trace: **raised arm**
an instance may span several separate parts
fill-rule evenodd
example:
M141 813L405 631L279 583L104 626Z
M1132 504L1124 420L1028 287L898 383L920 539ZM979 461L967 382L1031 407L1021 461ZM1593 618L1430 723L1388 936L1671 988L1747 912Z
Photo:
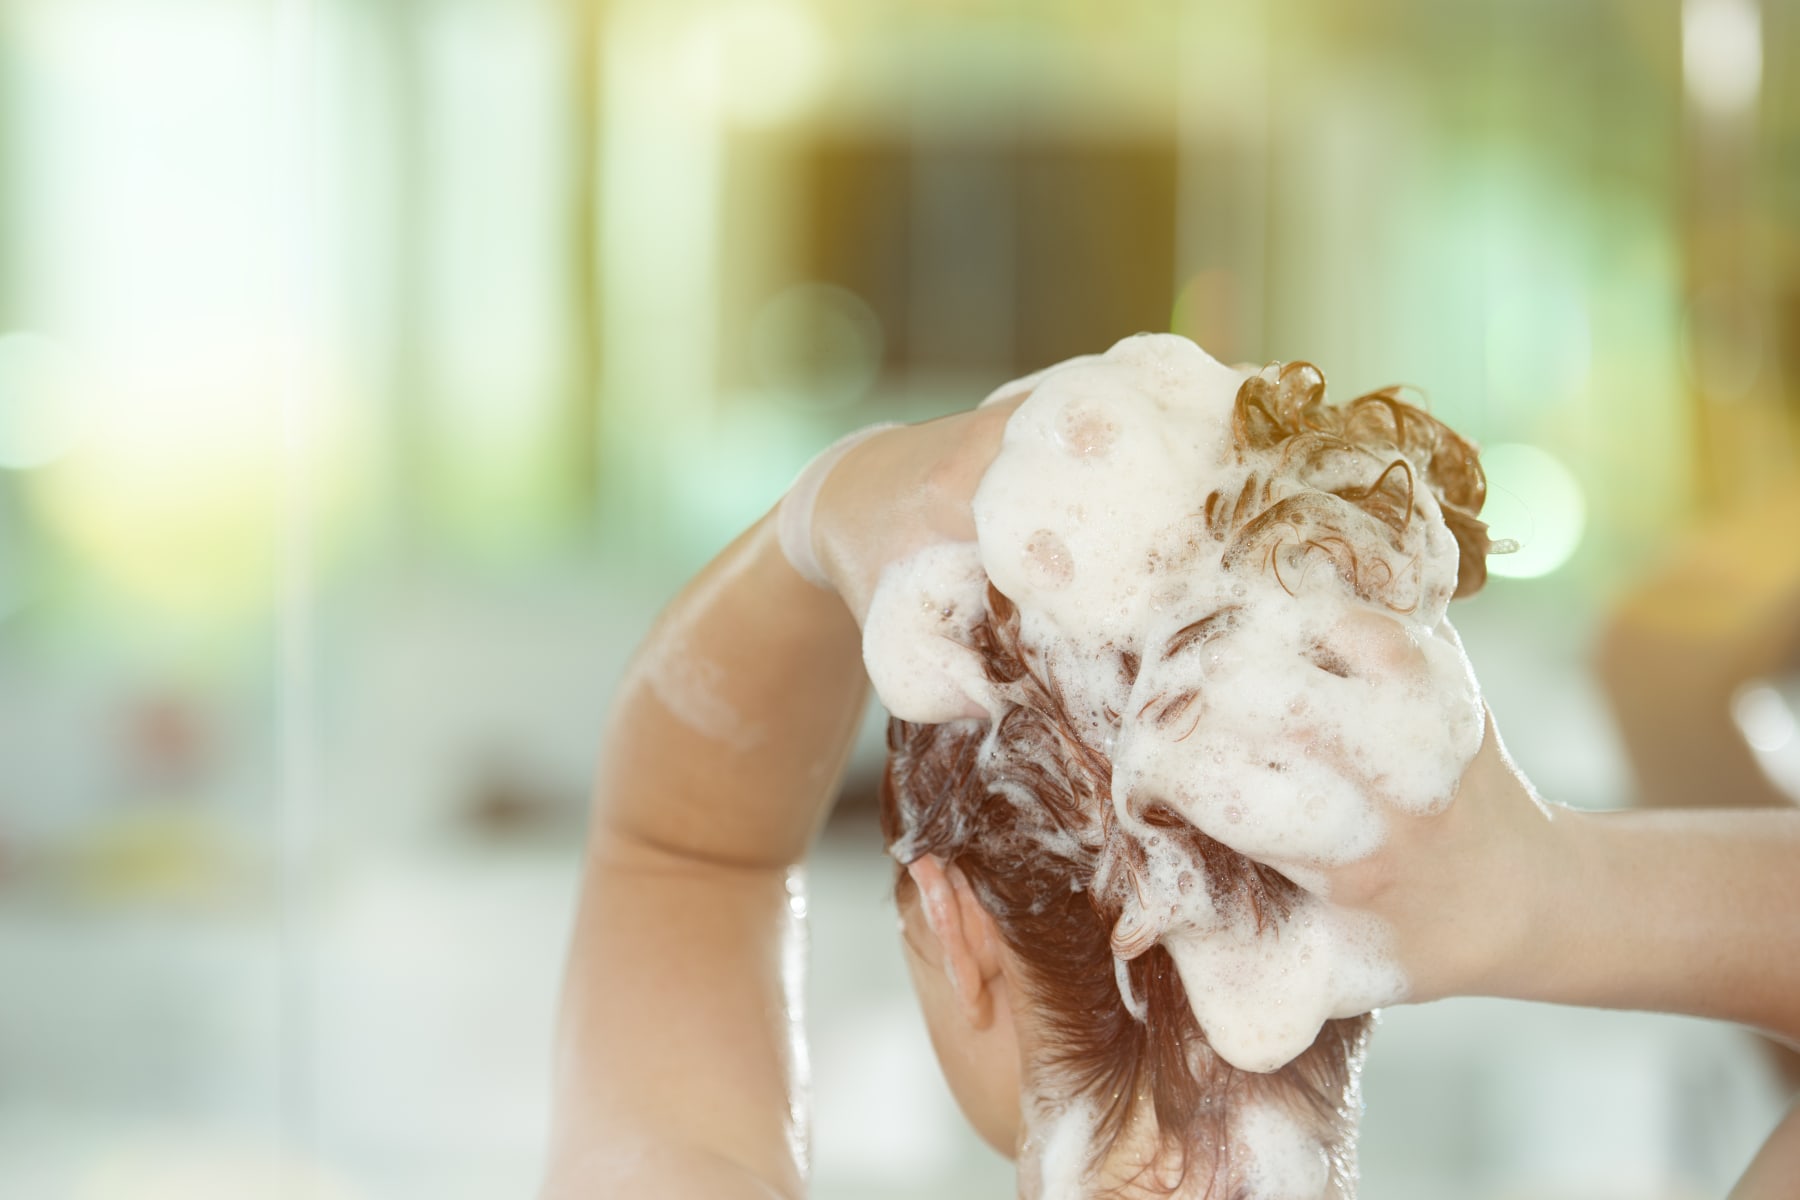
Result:
M856 624L837 597L800 579L783 557L768 518L745 533L688 585L652 630L621 685L606 735L557 1043L555 1115L545 1200L634 1195L701 1200L801 1196L805 1177L804 1051L800 1036L799 864L825 814L857 725L865 693Z
M967 505L1014 403L880 434L860 444L824 479L809 540L836 591L811 585L788 563L771 515L743 534L682 591L646 638L620 686L605 735L582 890L559 1023L554 1123L544 1200L637 1196L668 1200L775 1200L805 1192L807 1131L799 869L835 793L866 694L857 623L883 565L934 539L974 536Z

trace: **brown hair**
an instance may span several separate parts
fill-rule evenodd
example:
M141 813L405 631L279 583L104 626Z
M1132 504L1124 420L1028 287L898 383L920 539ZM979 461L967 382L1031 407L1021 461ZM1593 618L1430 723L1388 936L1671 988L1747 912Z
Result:
M986 612L972 638L995 692L1009 704L995 727L968 721L933 726L891 720L881 800L882 831L900 865L929 854L959 866L1026 971L1031 995L1048 1026L1052 1069L1101 1113L1090 1161L1102 1159L1124 1131L1140 1096L1149 1097L1166 1162L1185 1179L1193 1162L1212 1162L1207 1196L1231 1178L1228 1121L1235 1107L1252 1102L1273 1103L1305 1122L1322 1140L1339 1183L1354 1179L1355 1082L1371 1018L1328 1020L1307 1052L1267 1075L1237 1070L1211 1051L1170 956L1152 937L1119 927L1126 896L1146 867L1145 838L1175 841L1196 871L1216 906L1250 912L1258 924L1285 918L1301 894L1291 880L1210 838L1169 807L1152 802L1136 815L1152 833L1133 832L1118 821L1111 800L1112 763L1083 733L1034 647L1022 640L1017 606L990 584ZM1485 579L1486 528L1477 517L1486 488L1473 446L1389 388L1332 407L1323 404L1324 377L1308 363L1293 363L1249 379L1238 392L1232 427L1240 459L1271 452L1282 463L1344 455L1371 460L1359 474L1375 481L1270 500L1269 481L1253 474L1237 496L1209 495L1205 520L1226 558L1252 564L1276 525L1332 559L1346 584L1364 599L1400 607L1391 593L1397 576L1377 544L1374 562L1358 559L1369 544L1368 520L1389 533L1393 550L1418 509L1413 480L1425 479L1460 547L1457 596L1473 593ZM1160 651L1173 654L1230 622L1224 610L1187 626ZM1155 719L1174 719L1194 696L1161 698ZM1136 654L1121 652L1117 668L1128 685L1141 666ZM1126 1007L1121 981L1142 1004L1142 1022ZM1279 568L1265 551L1260 564Z

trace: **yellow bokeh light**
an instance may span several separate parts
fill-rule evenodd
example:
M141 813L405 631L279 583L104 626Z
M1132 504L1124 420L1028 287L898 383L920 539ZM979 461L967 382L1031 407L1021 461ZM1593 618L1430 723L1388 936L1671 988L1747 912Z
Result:
M805 111L821 88L828 56L824 35L812 13L786 0L741 0L701 19L686 40L676 69L684 90L696 107L746 126L773 126L793 119Z
M1681 19L1683 74L1687 92L1699 109L1715 115L1728 115L1749 110L1755 105L1762 83L1763 43L1761 16L1756 0L1683 0Z
M249 617L266 609L277 559L278 505L286 460L280 403L284 385L278 354L214 353L210 356L166 357L113 370L97 380L101 389L93 429L79 449L26 479L27 499L49 530L126 606L145 606L168 615L212 621Z
M1488 497L1482 513L1495 539L1517 541L1518 549L1488 558L1490 573L1519 579L1546 576L1569 562L1579 545L1586 526L1586 498L1575 476L1559 459L1537 446L1521 443L1493 445L1482 452L1481 460L1488 479Z
M134 1134L97 1153L74 1194L80 1200L235 1200L258 1195L305 1196L315 1200L367 1200L368 1194L327 1168L278 1148L205 1128L173 1129Z

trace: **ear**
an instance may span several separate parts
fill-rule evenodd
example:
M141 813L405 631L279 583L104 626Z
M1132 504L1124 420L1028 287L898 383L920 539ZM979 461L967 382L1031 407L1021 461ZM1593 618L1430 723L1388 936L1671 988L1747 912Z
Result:
M977 1030L987 1029L994 1023L999 997L996 990L1001 979L1000 941L994 920L978 900L965 874L954 865L947 867L933 855L915 860L907 869L918 890L922 913L942 952L942 964L964 1018Z

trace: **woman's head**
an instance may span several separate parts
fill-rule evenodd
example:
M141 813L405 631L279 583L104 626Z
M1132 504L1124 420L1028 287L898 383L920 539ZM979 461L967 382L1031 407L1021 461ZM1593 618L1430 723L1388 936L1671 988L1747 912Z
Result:
M921 725L892 721L882 805L884 836L913 855L897 886L911 947L927 970L915 971L941 1060L970 1121L1003 1152L1017 1149L1020 1083L1049 1105L1085 1101L1093 1118L1092 1143L1082 1148L1098 1161L1154 1120L1154 1152L1161 1175L1191 1175L1200 1196L1213 1178L1230 1179L1231 1116L1239 1108L1270 1105L1299 1120L1347 1176L1355 1116L1353 1090L1369 1017L1328 1022L1309 1051L1268 1076L1236 1069L1210 1051L1169 954L1159 945L1124 963L1116 959L1111 935L1123 904L1102 876L1105 856L1134 853L1135 836L1112 825L1109 763L1075 736L1050 682L1033 675L1012 605L993 591L981 646L993 675L1022 696L993 731L1003 752L984 761L985 722ZM1185 845L1215 903L1283 917L1299 893L1294 884L1166 813L1154 813L1150 823ZM1018 1063L1021 1032L1033 1062Z
M1275 1114L1313 1148L1319 1196L1353 1179L1357 1075L1370 1017L1327 1021L1308 1050L1268 1074L1239 1070L1212 1051L1171 956L1162 945L1120 947L1121 921L1151 853L1166 861L1172 848L1190 866L1181 886L1204 889L1214 908L1274 927L1286 920L1303 894L1291 880L1208 837L1169 806L1143 805L1124 824L1112 803L1112 762L1066 705L1060 683L1022 633L1018 607L992 586L970 640L1003 707L996 722L891 723L882 801L883 832L903 868L898 888L914 967L936 1044L959 1100L982 1134L1006 1152L1058 1108L1083 1112L1075 1168L1109 1162L1108 1182L1148 1167L1135 1183L1143 1192L1226 1198L1242 1192L1248 1169L1236 1124L1246 1114ZM1483 485L1471 446L1389 391L1325 409L1317 371L1297 364L1247 382L1238 399L1234 433L1241 448L1315 454L1341 449L1388 455L1409 481L1415 473L1431 487L1463 552L1458 595L1480 586L1488 540L1477 517ZM1266 536L1270 511L1225 496L1215 531L1226 554ZM1382 474L1375 484L1336 493L1365 516L1392 523L1399 491ZM1285 501L1330 546L1329 508ZM1374 579L1352 551L1337 569L1359 594ZM1120 653L1116 667L1128 685L1142 666L1134 654ZM1029 1148L1023 1158L1071 1157L1065 1146Z

